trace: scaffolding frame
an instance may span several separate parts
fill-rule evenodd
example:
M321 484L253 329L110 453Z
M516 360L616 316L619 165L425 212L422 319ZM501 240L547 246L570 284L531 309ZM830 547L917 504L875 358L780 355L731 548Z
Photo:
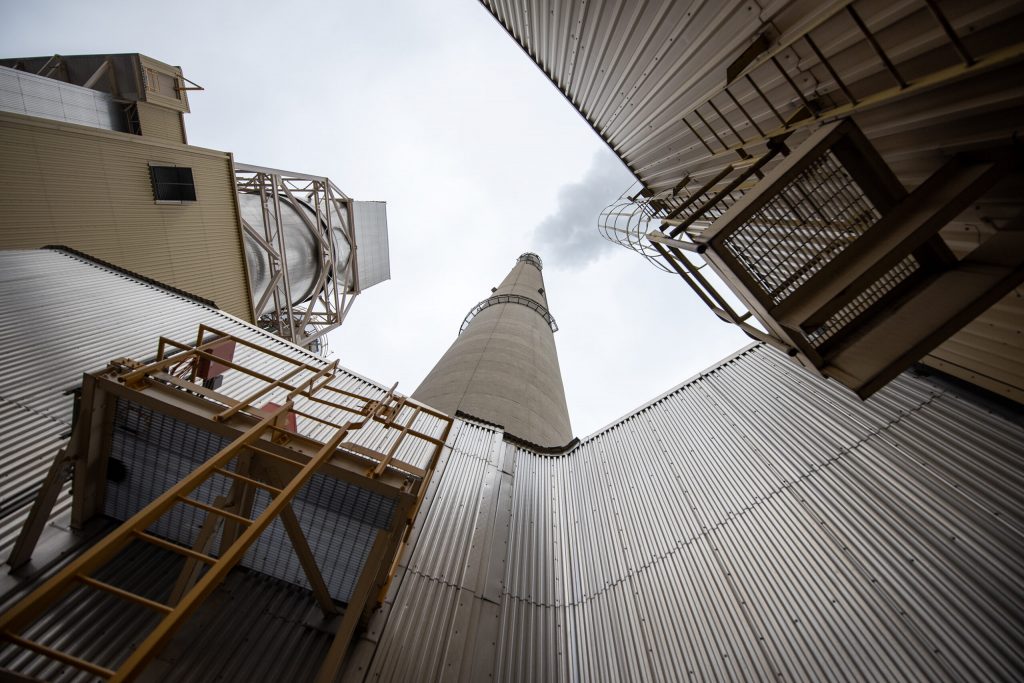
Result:
M108 680L133 680L172 637L176 629L208 598L272 521L280 518L312 589L312 596L326 617L338 613L290 503L314 474L320 473L388 497L396 503L387 528L378 529L317 680L334 680L356 628L382 600L452 427L453 418L396 393L396 386L367 395L332 386L338 363L304 362L240 337L200 324L195 343L188 344L160 337L155 361L145 364L124 358L113 360L105 371L85 376L80 414L67 449L56 458L11 557L14 567L29 559L69 468L74 470L72 525L77 528L102 513L114 402L122 398L231 440L229 444L62 569L0 617L0 636L18 646ZM84 585L158 612L162 618L135 650L114 669L19 635L71 590ZM157 601L105 583L91 576L132 542L147 542L186 557L168 601ZM176 505L191 506L207 515L192 547L148 533L147 528ZM238 400L197 383L215 362L215 372L235 371L260 385ZM188 495L215 475L231 482L230 492L209 505ZM245 349L251 357L269 358L279 371L268 375L221 352L229 344ZM378 442L378 450L351 442L351 435L374 423L390 436ZM271 501L253 518L255 491L268 493ZM421 453L427 448L425 467L404 460L405 453ZM302 434L316 428L330 431L326 439ZM219 553L211 547L218 531L222 534ZM307 430L298 430L297 419L306 420ZM270 397L281 402L257 406Z

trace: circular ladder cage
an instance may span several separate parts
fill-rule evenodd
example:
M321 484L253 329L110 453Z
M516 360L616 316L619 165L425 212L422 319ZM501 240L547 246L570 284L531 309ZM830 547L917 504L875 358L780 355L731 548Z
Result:
M642 196L643 186L636 181L616 200L602 211L598 220L598 232L606 239L638 253L662 271L672 272L655 248L651 245L646 236L651 229L651 221L656 219L657 211L650 204L651 198Z

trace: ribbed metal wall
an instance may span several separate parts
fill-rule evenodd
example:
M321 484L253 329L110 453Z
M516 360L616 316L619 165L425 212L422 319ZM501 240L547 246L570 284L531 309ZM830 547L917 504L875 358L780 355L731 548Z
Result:
M990 680L1019 678L1024 669L1021 609L1024 599L1024 427L936 382L905 374L866 403L834 384L811 377L768 348L753 346L598 432L565 456L551 458L498 442L500 431L461 421L448 459L436 480L396 588L357 650L349 673L352 679L404 680L416 672L470 680L675 680L791 679L804 680Z
M0 111L10 112L111 130L124 130L126 126L125 116L120 105L116 104L110 94L7 67L0 65Z
M353 210L356 243L358 247L357 265L358 271L358 284L361 291L390 278L390 261L386 207L386 203L379 201L354 201Z
M143 136L164 140L175 143L187 143L182 113L176 110L145 102L138 102L137 106L140 128Z
M1019 679L1024 667L1021 609L1024 599L1024 429L1016 418L988 408L942 383L905 374L866 403L802 371L768 348L752 346L594 434L564 456L541 456L503 441L501 431L463 419L457 422L386 600L354 647L346 669L349 679L571 680L787 678L805 680ZM0 293L2 301L0 396L9 415L4 463L6 496L20 495L43 475L49 450L69 428L70 400L62 391L78 383L82 369L99 368L112 354L148 358L156 333L189 340L201 321L311 360L313 356L212 309L62 253L0 252ZM215 662L226 680L267 672L296 680L309 677L325 646L318 631L296 626L300 605L287 599L292 616L267 622L228 659L216 636L237 627L238 621L197 622L193 647L165 653L173 673ZM245 609L278 593L253 584L239 589ZM33 337L16 328L31 315L61 333ZM98 635L81 638L83 648L101 642L115 660L125 645ZM383 387L345 372L346 385L383 393ZM85 613L122 623L103 606L80 604ZM124 576L127 581L150 579L140 563ZM248 393L253 385L225 383L225 391ZM4 522L13 530L20 509L15 506ZM79 306L60 305L78 295Z
M166 649L144 670L139 680L165 683L220 680L231 681L311 681L331 642L332 634L305 624L312 604L307 590L245 570L233 572L219 591L197 611ZM136 646L139 635L152 627L157 617L152 611L109 594L82 587L73 592L31 629L30 637L107 666L116 666ZM99 578L113 585L155 599L166 599L184 561L179 554L136 542L120 555L117 563L103 570ZM40 680L82 683L99 679L31 652L0 644L0 671L8 670Z

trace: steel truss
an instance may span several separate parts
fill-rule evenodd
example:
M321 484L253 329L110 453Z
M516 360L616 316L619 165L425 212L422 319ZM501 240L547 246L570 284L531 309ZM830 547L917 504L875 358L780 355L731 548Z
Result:
M267 254L270 267L270 280L263 292L252 292L254 307L261 327L297 344L315 351L322 347L325 335L342 324L359 292L353 206L352 200L327 178L235 163L236 192L259 195L262 206L262 225L252 225L241 216L242 230ZM317 240L320 269L311 297L297 304L292 292L292 281L289 277L282 210L282 203L291 204ZM339 227L348 243L350 252L343 259L336 252L333 236ZM272 309L261 316L259 312L270 302ZM336 225L340 216L346 217L341 227ZM309 216L300 203L313 212Z

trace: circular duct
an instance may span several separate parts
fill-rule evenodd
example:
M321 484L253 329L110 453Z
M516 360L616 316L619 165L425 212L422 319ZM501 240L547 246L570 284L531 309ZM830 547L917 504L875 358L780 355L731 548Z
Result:
M325 236L327 232L326 220L319 220L313 208L301 200L292 201L287 195L279 195L280 221L283 233L284 249L292 305L297 305L310 300L325 268L329 277L334 276L334 264L326 263L326 258L322 257L318 238L309 226L316 226ZM258 301L272 280L270 255L248 232L243 232L245 253L254 303ZM265 235L263 208L260 195L252 193L239 193L238 198L242 219L261 236ZM348 259L349 245L345 235L344 225L339 223L340 212L332 211L332 234L337 264L344 264ZM273 309L273 300L269 298L262 310L255 312L259 317ZM268 201L268 220L272 226L275 222L273 202ZM279 286L284 295L283 285Z

